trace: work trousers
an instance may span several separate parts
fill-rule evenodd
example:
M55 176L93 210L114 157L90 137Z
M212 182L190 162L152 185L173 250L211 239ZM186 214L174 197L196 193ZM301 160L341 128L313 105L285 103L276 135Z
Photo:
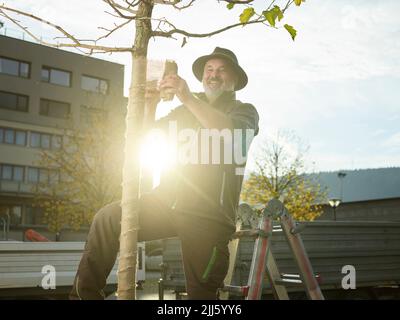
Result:
M197 299L212 300L217 298L217 289L222 286L228 269L229 261L228 243L233 231L231 227L209 219L191 214L184 214L172 209L155 193L150 192L139 199L139 224L138 241L148 241L179 236L181 241L183 264L186 281L186 289L189 299ZM70 299L105 299L103 289L106 284L106 280L115 263L119 247L119 239L121 228L121 209L119 201L104 207L96 214L90 228L84 250L70 295Z

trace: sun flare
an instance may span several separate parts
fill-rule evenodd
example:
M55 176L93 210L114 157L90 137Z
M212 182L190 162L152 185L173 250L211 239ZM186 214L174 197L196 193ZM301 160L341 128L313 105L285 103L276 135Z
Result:
M165 135L158 132L150 132L145 138L141 144L140 153L140 160L142 168L150 171L153 177L153 186L159 184L161 173L171 168L175 161L175 148L168 141Z

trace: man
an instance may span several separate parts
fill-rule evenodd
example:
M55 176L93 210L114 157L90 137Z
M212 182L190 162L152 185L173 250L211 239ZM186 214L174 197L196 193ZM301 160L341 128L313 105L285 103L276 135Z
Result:
M222 286L229 264L228 242L235 229L235 222L243 176L237 174L236 165L231 163L194 163L177 164L174 171L162 177L160 185L140 198L139 226L139 242L178 236L182 244L182 252L187 291L189 299L216 299L217 289ZM158 121L154 120L159 97L158 92L147 91L144 125L147 128L155 127L164 129L172 122L176 122L178 130L189 129L198 131L203 129L232 130L252 130L255 136L258 132L258 113L252 105L243 103L235 99L235 92L245 87L248 81L246 73L240 66L236 57L232 51L217 47L211 55L202 56L195 61L192 68L195 76L203 85L205 93L195 94L191 93L186 81L176 75L168 75L160 82L160 89L175 94L183 104ZM113 203L103 208L96 214L90 229L84 253L78 269L70 299L104 299L103 289L106 284L106 279L114 264L119 247L121 209L119 203ZM233 148L234 143L229 145L224 148Z

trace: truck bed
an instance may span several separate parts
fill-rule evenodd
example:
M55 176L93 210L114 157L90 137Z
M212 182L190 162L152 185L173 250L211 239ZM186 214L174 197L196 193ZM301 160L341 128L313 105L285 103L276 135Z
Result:
M345 291L341 285L342 279L346 274L341 273L344 265L354 265L356 272L356 288L398 287L400 283L400 222L364 221L315 221L299 223L307 225L301 233L303 241L314 271L321 279L321 289L326 292L332 290ZM164 266L164 288L179 291L184 291L184 279L180 248L180 241L176 239L169 239L164 242L163 262ZM298 274L298 270L282 232L273 232L271 249L281 273L292 274ZM246 285L253 253L254 239L250 238L242 238L239 243L238 254L232 284L237 285ZM300 292L304 291L302 286L290 286L288 292ZM264 284L264 294L272 294L266 278Z
M8 297L26 295L33 296L41 294L46 294L46 295L67 293L71 289L74 279L84 248L84 242L20 242L4 241L0 243L0 297ZM44 290L42 287L42 280L46 273L42 273L42 268L47 265L54 266L56 273L56 290ZM144 281L145 277L144 262L144 243L139 243L139 252L142 256L139 260L137 276L137 281ZM117 283L117 262L113 268L107 280L107 284L109 288L114 288Z

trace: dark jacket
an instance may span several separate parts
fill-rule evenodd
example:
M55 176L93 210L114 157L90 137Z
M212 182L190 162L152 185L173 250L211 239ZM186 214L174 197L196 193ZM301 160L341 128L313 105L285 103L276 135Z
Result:
M156 127L161 128L168 133L169 121L176 121L178 131L185 129L192 129L196 131L198 140L190 142L186 141L178 143L179 150L198 151L197 161L185 164L179 163L172 169L162 175L160 184L156 191L161 193L171 207L179 213L199 216L235 227L236 212L238 206L243 177L237 169L244 171L245 162L239 164L235 163L234 147L239 146L221 138L219 145L220 160L217 164L212 164L212 139L207 139L209 144L209 157L205 157L204 146L204 138L200 139L202 132L207 133L195 117L183 104L173 110L165 117L156 122ZM236 138L238 133L245 134L246 129L254 129L254 136L257 135L259 118L257 110L250 104L241 102L235 99L235 92L226 92L215 101L212 105L229 116L232 120L235 129L242 129L236 132ZM227 152L231 154L232 163L226 163L224 156ZM207 97L203 92L196 96L207 102ZM247 155L248 149L243 148L243 156ZM244 135L241 142L245 142ZM232 136L235 142L239 141ZM203 144L203 153L201 150Z

